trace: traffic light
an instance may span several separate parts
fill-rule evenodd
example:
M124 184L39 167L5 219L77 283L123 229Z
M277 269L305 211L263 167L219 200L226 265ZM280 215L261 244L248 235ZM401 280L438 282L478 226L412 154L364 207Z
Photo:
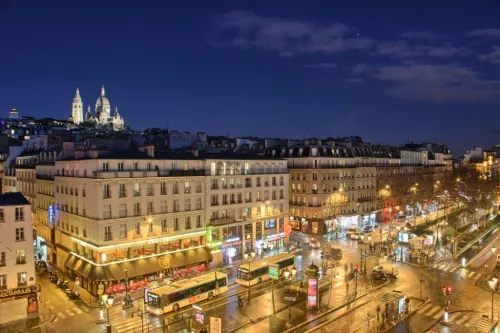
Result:
M358 270L358 265L355 265L354 268L354 270L357 274Z
M450 286L448 286L446 291L447 295L451 295L452 291L452 287Z

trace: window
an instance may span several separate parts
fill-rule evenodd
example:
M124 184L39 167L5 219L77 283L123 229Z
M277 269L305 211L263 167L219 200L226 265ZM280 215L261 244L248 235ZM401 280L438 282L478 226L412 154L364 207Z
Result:
M152 222L150 222L148 228L148 234L153 234L155 233L154 226Z
M162 233L168 233L168 223L167 219L162 219L161 221L161 225Z
M83 237L87 237L86 228L83 228Z
M119 196L122 197L126 197L126 184L119 184Z
M2 209L0 209L0 222L5 222L4 217L4 210Z
M109 198L111 197L110 192L110 186L111 185L108 184L104 185L103 198Z
M167 193L167 183L165 182L161 182L161 195L166 195Z
M190 193L190 182L184 182L184 193Z
M154 194L154 185L152 183L148 183L147 186L147 195L149 196L153 196Z
M0 252L0 266L6 266L6 253L4 252Z
M105 163L102 163L102 170L104 171L108 171L109 169L109 164L107 162L103 162Z
M173 185L173 194L178 194L179 192L179 187L177 182L176 181Z
M18 273L17 274L17 283L18 287L26 286L27 284L27 272L20 272Z
M123 162L119 162L118 165L118 171L123 171L124 169L124 164Z
M21 250L16 250L16 264L26 264L26 251L23 249L19 249Z
M84 189L82 189L82 197L86 197L86 190Z
M201 210L202 208L202 203L201 198L197 198L196 201L196 210Z
M160 213L167 213L167 202L168 201L164 200L162 202L161 200L160 207Z
M110 219L111 217L111 205L105 205L104 207L103 214L103 218L106 219Z
M191 229L191 219L190 217L186 217L185 220L185 229L187 230Z
M4 290L7 289L7 275L3 274L5 275L0 275L0 290Z
M140 184L138 183L134 183L133 186L133 195L135 196L139 196L141 195L140 188Z
M218 205L218 196L216 195L212 195L211 198L211 205L214 206Z
M135 234L140 236L141 234L141 224L140 222L136 222L135 225Z
M197 217L196 224L196 228L202 228L202 224L201 215L198 215Z
M136 161L134 164L134 171L138 171L138 164Z
M126 223L124 224L120 224L120 238L127 238L127 225Z
M184 211L190 211L191 209L190 202L190 198L186 198L185 201Z
M173 200L173 212L178 212L180 211L179 204L179 200Z
M284 199L284 190L280 190L280 199Z
M23 221L24 219L24 212L23 207L16 207L15 210L15 220L18 221Z
M150 215L154 214L153 202L148 202L147 214Z
M178 231L180 229L179 226L179 220L180 219L176 218L174 220L174 231Z
M137 203L134 203L134 214L135 216L139 216L141 213L140 207L140 203L139 202L135 202Z
M198 181L196 185L196 193L201 193L202 189L202 185L201 181Z
M127 217L127 208L126 204L120 204L119 209L119 217Z
M104 233L105 231L105 235L104 237L106 241L111 240L112 238L111 230L111 226L109 225L107 226L105 226Z
M149 161L147 164L147 170L150 171L151 171L152 165Z
M25 240L24 233L24 228L22 227L20 228L16 228L16 241L23 241Z

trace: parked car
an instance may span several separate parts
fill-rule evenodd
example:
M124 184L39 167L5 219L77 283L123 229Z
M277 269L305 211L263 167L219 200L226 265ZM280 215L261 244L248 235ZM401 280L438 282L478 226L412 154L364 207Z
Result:
M350 236L352 234L357 232L357 228L349 228L346 232L346 236Z
M360 240L361 238L361 233L356 232L349 235L350 239L355 240Z
M320 248L320 244L319 241L315 238L310 238L309 243L310 248L313 249L318 249Z

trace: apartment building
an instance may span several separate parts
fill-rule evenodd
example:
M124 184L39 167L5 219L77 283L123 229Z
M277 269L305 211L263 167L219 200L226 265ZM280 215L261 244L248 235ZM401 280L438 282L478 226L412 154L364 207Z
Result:
M57 256L57 267L80 279L81 285L95 295L97 291L110 281L123 281L127 269L131 281L138 279L160 279L176 269L198 265L206 265L213 259L205 246L205 169L202 159L188 153L158 153L150 146L135 150L125 150L83 158L76 154L75 158L55 161L55 209Z
M214 261L218 263L229 263L234 259L240 259L246 251L252 250L258 253L283 247L285 236L285 221L288 217L288 173L286 160L278 158L268 158L250 153L242 154L222 154L202 155L205 161L205 172L207 176L205 180L206 194L206 214L208 242L214 256Z
M29 316L37 316L37 293L40 289L35 283L35 263L34 259L30 204L22 194L17 192L12 192L0 195L0 232L1 236L0 251L0 324L7 322L24 319Z

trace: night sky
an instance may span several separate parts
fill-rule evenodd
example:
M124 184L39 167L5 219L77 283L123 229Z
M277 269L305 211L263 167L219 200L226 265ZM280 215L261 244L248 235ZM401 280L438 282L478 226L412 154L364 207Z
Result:
M449 144L457 157L474 144L487 148L500 141L500 1L271 1L92 1L44 1L0 0L0 114L6 116L11 108L17 108L21 114L41 117L68 118L75 89L79 85L85 111L90 104L93 109L103 84L113 108L117 106L126 123L136 129L169 125L170 129L201 131L214 135L249 135L296 138L359 135L372 143L401 144L410 141L431 140Z

